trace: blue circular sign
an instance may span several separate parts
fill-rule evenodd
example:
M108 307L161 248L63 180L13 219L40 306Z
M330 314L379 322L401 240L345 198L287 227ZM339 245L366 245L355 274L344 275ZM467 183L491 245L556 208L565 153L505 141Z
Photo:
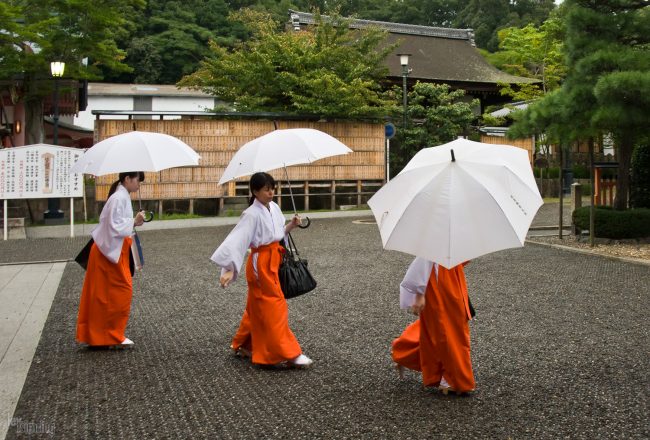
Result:
M385 137L389 139L390 139L394 136L396 132L396 128L391 122L385 124Z

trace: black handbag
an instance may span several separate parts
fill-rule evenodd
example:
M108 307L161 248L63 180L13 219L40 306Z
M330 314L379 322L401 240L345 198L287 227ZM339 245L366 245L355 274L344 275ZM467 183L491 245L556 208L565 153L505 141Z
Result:
M74 260L85 270L87 270L87 266L92 246L94 244L94 240L92 237L88 242L75 258ZM133 257L132 252L129 252L129 268L132 277L135 271L135 266Z
M75 260L85 271L87 268L87 266L91 249L94 242L94 238L91 238L88 242L75 258Z
M285 252L279 270L279 278L282 291L286 299L297 297L313 290L318 285L308 269L308 264L307 260L301 259L298 251L291 234L288 234L288 246L285 245Z

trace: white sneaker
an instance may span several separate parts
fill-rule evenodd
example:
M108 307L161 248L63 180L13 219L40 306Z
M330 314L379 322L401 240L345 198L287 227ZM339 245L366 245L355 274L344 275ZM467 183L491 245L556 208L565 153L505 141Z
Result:
M302 354L290 361L293 366L297 368L306 368L310 367L313 363L313 361L308 357L303 354Z
M128 338L125 338L121 343L120 345L125 347L129 347L134 345L134 342Z

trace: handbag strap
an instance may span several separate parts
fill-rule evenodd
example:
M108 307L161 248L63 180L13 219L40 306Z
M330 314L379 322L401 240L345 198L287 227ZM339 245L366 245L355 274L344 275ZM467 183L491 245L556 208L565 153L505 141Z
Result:
M291 234L292 233L288 233L288 250L291 256L292 258L295 250L296 258L300 259L299 252L295 244L295 242Z

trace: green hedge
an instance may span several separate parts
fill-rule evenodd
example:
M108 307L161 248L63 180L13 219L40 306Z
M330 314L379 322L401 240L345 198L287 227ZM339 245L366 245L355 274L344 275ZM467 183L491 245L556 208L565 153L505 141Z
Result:
M630 209L623 211L614 210L609 207L597 207L595 210L595 236L605 238L618 239L639 238L650 237L650 209ZM589 230L589 214L590 206L577 209L573 212L573 223L580 229Z
M590 176L590 170L588 166L580 164L573 164L572 169L573 179L588 179ZM554 166L555 167L544 168L544 178L558 178L560 171L560 167ZM606 168L601 170L601 178L615 178L617 174L617 169ZM533 171L536 178L540 178L540 168L534 167Z

